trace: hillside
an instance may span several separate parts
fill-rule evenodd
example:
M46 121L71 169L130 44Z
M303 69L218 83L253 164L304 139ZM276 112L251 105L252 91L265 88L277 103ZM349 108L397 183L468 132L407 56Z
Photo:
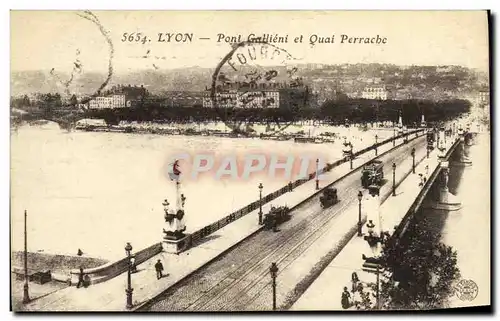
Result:
M349 93L358 92L370 84L384 85L391 89L403 89L418 91L452 92L462 94L475 91L488 85L488 76L460 66L400 66L384 64L325 65L310 64L297 65L298 71L297 76L303 77L306 84L310 85L314 90L329 92L332 88ZM156 94L166 91L174 90L179 91L201 91L211 84L213 69L192 67L167 70L149 70L132 72L124 74L114 74L109 85L119 84L144 85L152 93ZM11 75L11 95L15 96L39 92L64 92L64 86L60 84L70 79L70 74L51 76L49 71L25 71L19 72L13 71ZM84 95L93 93L106 80L107 74L85 73L76 77L69 87L70 92ZM274 68L283 76L284 71L283 67ZM285 76L277 80L286 80ZM234 73L229 72L229 76L234 76Z

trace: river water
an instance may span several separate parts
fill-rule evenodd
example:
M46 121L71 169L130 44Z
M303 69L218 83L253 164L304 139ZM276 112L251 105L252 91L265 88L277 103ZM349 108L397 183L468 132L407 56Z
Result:
M490 138L488 133L481 133L477 140L477 144L471 146L469 154L473 166L462 168L451 168L461 174L461 179L456 184L450 184L450 190L458 196L462 203L462 208L455 212L449 212L442 231L442 241L446 244L451 246L457 251L458 265L463 280L472 280L477 286L477 296L471 301L462 301L457 296L453 296L450 301L450 306L455 307L482 305L487 305L491 303L491 250L490 246L491 238L491 209L490 198L491 194L490 149Z
M448 186L451 193L457 196L461 203L461 208L456 211L433 210L428 208L423 210L424 217L431 220L434 232L439 234L443 243L453 247L457 252L457 265L460 270L462 280L472 280L478 287L477 297L470 301L461 301L457 295L452 296L448 302L451 307L459 307L483 305L490 304L491 295L490 291L491 275L490 265L491 261L491 250L490 246L491 238L490 232L491 226L491 210L490 197L491 193L490 150L490 140L489 133L480 133L475 144L467 148L472 165L467 167L459 166L451 166ZM453 159L459 160L458 150ZM428 198L433 198L429 193Z
M11 200L12 250L23 249L23 212L28 209L28 250L48 253L75 254L79 247L86 255L114 260L123 256L125 242L130 242L138 250L161 240L164 223L162 201L166 198L174 205L175 185L166 174L166 169L173 154L182 151L192 154L200 150L221 155L233 153L240 155L256 152L276 153L280 155L310 155L312 159L320 157L326 161L333 161L342 157L341 139L335 143L319 144L301 144L290 141L274 141L246 138L230 138L195 136L173 136L63 131L54 123L42 126L22 126L11 133ZM257 186L261 181L264 185L263 196L283 186L289 181L282 178L271 179L264 175L255 175L246 180L215 180L207 175L197 180L187 180L181 185L186 198L186 218L187 232L192 232L256 200L259 194ZM336 132L353 137L354 151L373 144L375 132L379 137L379 141L393 135L391 130L373 130L366 132L353 128L330 128ZM314 171L315 165L312 160L309 172Z

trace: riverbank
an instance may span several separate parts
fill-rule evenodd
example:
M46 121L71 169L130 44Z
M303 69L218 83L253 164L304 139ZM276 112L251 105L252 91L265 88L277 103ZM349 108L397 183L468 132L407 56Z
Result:
M97 267L108 263L108 260L89 257L84 255L80 256L74 256L54 254L39 253L27 252L27 263L30 270L35 271L44 271L49 270L54 273L64 273L68 274L70 270L82 267L87 269ZM24 252L20 251L15 251L11 253L11 265L13 270L20 269L24 266Z
M287 141L292 140L297 143L311 143L316 144L342 142L348 139L361 141L369 137L373 139L378 138L387 138L394 133L394 128L388 125L379 127L371 124L364 125L360 124L354 124L350 126L335 126L310 122L303 122L290 124L278 131L271 129L272 126L265 124L249 124L244 129L244 133L239 133L234 131L222 122L188 123L164 123L142 122L121 122L117 125L107 125L103 121L83 120L76 125L75 129L80 131L137 134L146 134L175 136L203 136L237 138L259 138L264 140Z

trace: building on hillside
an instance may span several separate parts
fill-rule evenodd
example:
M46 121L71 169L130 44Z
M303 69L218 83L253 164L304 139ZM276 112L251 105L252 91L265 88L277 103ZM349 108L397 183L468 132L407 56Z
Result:
M412 94L410 92L402 90L398 90L393 93L392 98L395 100L408 100L413 98Z
M125 95L121 94L114 94L107 96L99 96L91 99L88 103L90 109L110 109L130 107L130 101L126 101Z
M217 87L216 97L214 97L219 108L280 108L293 107L295 104L301 107L308 102L308 98L309 90L307 86L294 86L289 84L281 83L261 84L257 85L236 83ZM211 89L206 88L203 100L203 107L210 108L214 107L211 95Z
M90 109L106 109L125 108L135 106L144 101L144 100L149 94L147 90L144 85L138 86L133 86L115 85L109 90L105 91L102 95L94 98L89 101L88 105Z
M490 95L489 91L483 90L478 93L478 97L477 98L478 102L480 105L489 104L490 100Z
M362 93L362 98L367 99L387 100L389 96L389 92L388 91L385 87L381 86L369 86L364 89Z

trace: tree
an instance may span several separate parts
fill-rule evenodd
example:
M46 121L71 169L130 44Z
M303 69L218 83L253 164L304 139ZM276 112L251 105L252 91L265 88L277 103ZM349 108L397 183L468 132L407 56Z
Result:
M70 99L70 106L75 107L77 106L78 102L78 100L75 94L73 94Z
M457 266L457 253L450 247L440 242L440 235L433 232L430 222L425 218L420 221L415 220L410 224L407 234L401 240L390 239L385 245L381 261L382 267L391 275L390 279L381 278L380 287L380 296L385 308L392 309L432 309L445 307L450 296L454 293L453 284L460 276L460 272ZM358 303L360 309L375 309L375 300L370 300L368 292L361 291L362 302ZM376 284L367 284L373 295L376 288Z

